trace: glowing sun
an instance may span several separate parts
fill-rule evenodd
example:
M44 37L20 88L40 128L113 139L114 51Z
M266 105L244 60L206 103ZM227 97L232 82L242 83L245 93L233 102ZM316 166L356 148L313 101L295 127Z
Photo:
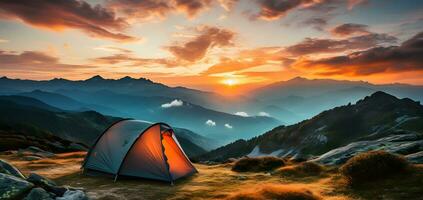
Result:
M237 83L237 81L233 79L225 79L224 81L223 79L223 84L230 86L236 85Z

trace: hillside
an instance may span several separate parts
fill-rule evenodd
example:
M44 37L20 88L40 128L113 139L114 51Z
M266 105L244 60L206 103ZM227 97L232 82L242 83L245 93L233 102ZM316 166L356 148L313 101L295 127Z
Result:
M240 157L246 155L252 156L265 155L271 155L284 157L307 158L318 156L333 149L345 146L358 141L380 141L379 145L386 145L389 149L392 142L398 141L386 139L395 135L402 135L403 141L411 141L406 144L413 144L412 148L406 148L402 149L408 154L423 151L423 142L421 142L423 130L423 106L419 103L407 98L403 99L399 99L391 95L381 92L376 92L354 104L350 104L325 111L312 118L290 126L280 126L260 136L247 140L239 140L230 144L212 151L200 157L199 160L224 160L231 157ZM391 145L402 145L399 142Z
M60 146L67 146L72 143L79 143L87 147L91 146L97 137L109 126L121 118L106 116L94 111L74 112L68 112L48 105L40 101L28 97L14 96L0 96L0 132L2 140L0 147L2 150L6 150L22 148L29 146L36 146L45 149L55 151L64 151L64 147L56 148L54 144L60 143ZM209 149L215 145L214 141L205 138L190 131L185 129L175 128L175 133L179 139L182 146L190 156L201 154L206 152L204 148ZM205 142L210 141L210 144Z
M275 107L283 108L283 110L266 110L269 114L276 117L280 120L290 123L295 123L312 117L325 110L350 103L354 103L359 100L377 91L382 91L396 96L402 98L408 97L416 101L423 101L423 87L404 84L386 84L378 85L360 81L344 81L328 79L309 79L297 77L289 80L278 82L261 87L251 91L250 98L259 100L258 102L248 105L256 110L265 109L269 107Z

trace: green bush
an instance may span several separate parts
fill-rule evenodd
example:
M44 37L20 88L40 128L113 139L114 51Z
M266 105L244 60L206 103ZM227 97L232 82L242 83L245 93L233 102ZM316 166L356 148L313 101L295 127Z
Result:
M370 151L372 152L363 153L355 156L347 161L340 169L341 174L344 176L350 185L355 185L379 179L383 179L398 174L402 173L407 171L408 166L408 162L402 157L382 151Z
M258 157L252 158L246 157L240 159L236 161L232 167L233 172L234 171L241 172L258 172L269 171L280 167L285 165L285 163L283 159L275 157Z

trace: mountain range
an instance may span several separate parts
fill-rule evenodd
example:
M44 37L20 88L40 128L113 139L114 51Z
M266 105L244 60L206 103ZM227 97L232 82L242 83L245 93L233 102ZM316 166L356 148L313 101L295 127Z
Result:
M16 95L32 97L64 110L79 111L93 110L108 115L134 118L153 122L160 121L191 130L209 138L215 138L222 145L235 139L252 137L261 132L283 123L277 119L267 116L241 116L228 112L223 112L224 107L217 110L211 109L217 106L217 102L222 105L232 105L236 103L228 103L227 98L211 93L179 87L170 87L144 79L135 79L128 77L120 79L106 79L96 76L89 79L80 81L73 81L62 79L55 79L48 81L38 81L0 78L0 93L11 95Z
M423 154L423 107L420 103L407 98L399 99L389 94L382 92L376 92L360 100L355 104L349 104L324 111L310 119L288 126L279 126L257 137L247 140L238 140L232 143L207 153L197 158L200 160L208 160L223 161L229 158L235 158L245 156L257 156L270 155L282 157L290 157L296 159L309 159L313 158L325 162L341 162L361 151L376 150L382 149L406 155L417 153ZM324 157L319 158L320 154Z
M12 95L10 96L0 96L0 134L2 139L0 143L1 150L6 150L22 148L29 146L35 146L47 150L57 152L76 150L85 150L92 145L96 138L109 126L115 122L122 119L118 117L106 116L94 111L84 111L80 112L74 111L66 111L47 104L39 100L29 97ZM177 136L181 145L189 156L192 156L204 153L217 145L214 140L201 136L189 130L180 128L174 128L176 136Z

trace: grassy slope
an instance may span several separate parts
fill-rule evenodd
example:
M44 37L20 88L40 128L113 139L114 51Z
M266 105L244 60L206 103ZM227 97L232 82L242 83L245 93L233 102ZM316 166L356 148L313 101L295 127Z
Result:
M94 199L223 199L239 192L254 192L259 187L268 185L277 186L283 185L289 188L300 190L308 190L329 200L376 199L402 199L407 200L420 198L423 191L421 187L423 183L423 165L416 166L417 169L415 173L406 177L396 177L390 180L375 182L354 190L346 186L344 181L336 171L336 169L327 170L325 173L319 176L307 177L284 177L262 173L238 173L230 170L232 164L210 166L195 164L200 173L186 179L177 181L173 187L166 183L136 179L137 180L128 180L122 179L115 183L112 178L102 177L88 177L80 174L79 167L82 160L83 153L76 153L72 154L59 154L58 158L35 161L19 161L18 158L8 155L0 155L0 159L5 159L10 161L26 173L33 171L54 179L61 184L70 185L76 187L82 187L86 189L90 197Z

